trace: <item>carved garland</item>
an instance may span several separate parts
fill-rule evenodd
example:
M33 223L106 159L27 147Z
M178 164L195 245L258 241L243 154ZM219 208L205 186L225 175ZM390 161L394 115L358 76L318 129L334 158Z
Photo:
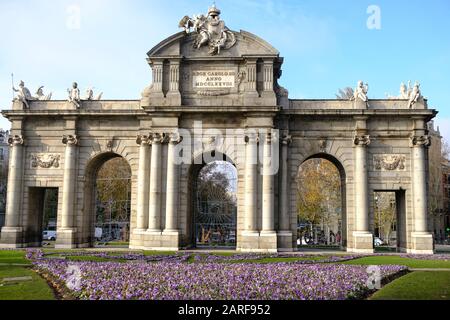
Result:
M53 168L59 168L60 164L59 163L61 156L58 154L32 154L31 157L31 167L34 168L42 168L46 169Z
M375 170L379 170L379 171L383 170L392 171L398 170L396 171L402 171L406 169L406 156L404 155L375 155L374 158L374 164Z

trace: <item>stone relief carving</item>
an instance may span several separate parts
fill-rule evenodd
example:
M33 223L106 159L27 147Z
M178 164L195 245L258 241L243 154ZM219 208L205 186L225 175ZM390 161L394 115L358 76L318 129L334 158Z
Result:
M354 144L357 146L367 146L371 143L370 136L368 135L355 135L354 140Z
M112 151L112 150L114 147L114 138L112 139L107 141L107 142L106 146L107 150Z
M404 171L406 168L406 156L404 155L390 155L384 154L386 155L374 155L374 166L375 170L382 171L382 170L391 171Z
M59 163L61 156L58 154L48 154L42 153L44 154L32 154L31 157L31 167L34 168L42 168L46 169L53 168L59 168L60 164Z
M191 33L191 29L198 34L197 38L194 42L194 48L199 49L206 45L209 45L209 55L219 55L222 50L228 50L236 44L236 38L233 32L227 28L224 21L220 19L221 11L214 5L209 8L207 16L202 14L196 15L192 18L188 16L183 17L179 24L179 27L184 29L187 34Z
M327 147L328 143L326 139L322 139L318 141L319 147L320 152L326 152Z
M214 91L200 90L202 91L197 91L197 95L204 96L222 96L230 94L230 90L212 90Z

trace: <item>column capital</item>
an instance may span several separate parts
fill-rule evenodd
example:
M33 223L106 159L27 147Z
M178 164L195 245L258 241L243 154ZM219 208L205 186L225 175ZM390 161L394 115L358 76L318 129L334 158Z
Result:
M24 141L23 136L19 135L14 135L14 136L9 138L8 141L8 143L11 147L19 145L23 145L24 143Z
M78 144L78 139L76 135L64 135L62 139L62 143L68 146L73 146Z
M136 143L139 145L150 145L151 141L150 136L148 135L138 135L136 139Z
M281 139L281 141L282 145L286 145L286 146L291 144L292 142L292 136L290 135L284 135Z
M419 136L411 135L410 138L410 146L413 147L429 147L431 144L431 140L429 135L425 135Z
M250 134L246 134L244 138L246 144L258 144L260 139L257 133L252 133Z
M168 136L168 141L170 144L174 144L174 145L178 144L182 142L183 138L178 132L172 132L174 133L170 133L166 136Z
M167 138L167 136L165 133L157 132L152 132L149 137L151 145L152 144L161 144L165 142Z
M370 145L371 141L370 139L370 135L359 134L355 134L353 142L355 146L366 146Z
M279 140L279 136L275 133L271 131L269 131L264 134L264 143L269 145L273 143L277 143Z

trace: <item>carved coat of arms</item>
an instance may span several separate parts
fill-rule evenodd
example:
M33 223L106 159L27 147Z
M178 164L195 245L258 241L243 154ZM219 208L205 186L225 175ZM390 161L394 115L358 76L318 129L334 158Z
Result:
M208 15L206 16L202 14L194 16L193 18L186 16L180 21L179 26L180 28L184 28L187 34L191 33L191 29L198 34L194 44L194 48L199 49L206 45L209 45L209 55L219 55L221 51L229 49L236 44L236 38L233 32L227 28L224 21L220 19L220 15L221 11L214 5L209 8Z

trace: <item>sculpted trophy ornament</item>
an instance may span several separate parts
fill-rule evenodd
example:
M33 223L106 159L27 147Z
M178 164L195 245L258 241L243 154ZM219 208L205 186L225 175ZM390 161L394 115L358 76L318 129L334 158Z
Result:
M45 95L43 90L44 86L40 86L42 87L39 87L36 93L37 99L38 100L51 100L52 94L52 92L51 92L47 95Z
M90 87L86 89L85 97L84 100L92 101L93 100L101 100L103 93L104 92L99 93L95 98L94 95L94 88Z
M229 49L236 44L236 38L233 32L227 28L224 21L220 19L221 11L213 4L209 9L207 16L202 14L196 15L192 18L188 16L183 17L179 24L179 27L184 29L187 34L191 33L191 29L198 34L197 38L194 42L194 48L199 49L206 45L209 45L209 55L219 55L221 51Z

